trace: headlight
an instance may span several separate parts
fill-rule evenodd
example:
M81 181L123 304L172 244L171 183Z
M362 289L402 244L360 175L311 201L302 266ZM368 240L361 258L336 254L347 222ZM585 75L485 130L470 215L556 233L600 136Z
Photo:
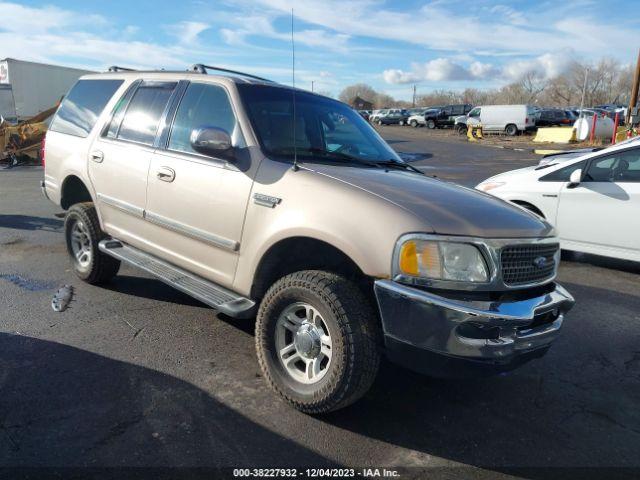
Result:
M405 240L400 246L396 256L397 262L395 266L396 273L402 276L426 279L459 281L480 283L489 281L489 270L482 254L476 246L471 244L445 241L424 240L417 238Z
M490 191L491 190L502 186L506 184L506 182L485 182L487 183L482 183L476 186L476 189L486 192Z

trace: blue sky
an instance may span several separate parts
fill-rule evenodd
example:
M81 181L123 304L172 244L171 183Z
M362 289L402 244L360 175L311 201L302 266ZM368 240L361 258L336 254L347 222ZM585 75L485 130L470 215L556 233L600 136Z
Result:
M206 63L244 70L285 83L291 83L290 12L294 7L295 23L297 86L309 89L313 80L317 89L337 95L344 86L358 82L365 82L398 98L410 98L413 86L423 93L436 89L491 88L510 82L532 70L548 78L563 72L573 58L590 61L609 55L624 64L634 63L640 46L640 0L627 1L615 8L611 2L585 0L567 1L471 1L297 0L181 1L116 0L96 2L86 0L5 2L0 0L0 58L9 57L62 64L100 70L113 64L143 68L185 68L192 63Z

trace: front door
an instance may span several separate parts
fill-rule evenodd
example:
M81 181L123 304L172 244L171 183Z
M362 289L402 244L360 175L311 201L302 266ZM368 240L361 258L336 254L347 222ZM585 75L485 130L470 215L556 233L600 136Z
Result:
M223 87L215 84L194 82L188 85L176 113L166 146L158 149L152 157L149 173L145 217L155 231L153 247L172 263L223 285L231 285L237 261L245 212L253 181L250 157L247 150L227 92ZM231 135L234 147L233 158L217 158L201 155L192 149L190 141L191 132L204 126L222 128Z
M139 234L144 229L144 209L146 201L147 176L160 119L176 86L176 82L143 82L132 85L116 105L111 119L93 144L89 153L89 175L97 194L98 209L106 232L119 239L142 247Z
M557 225L561 239L593 247L599 246L629 253L640 253L640 147L613 153L592 159L587 165L581 183L573 188L567 184L561 189L557 221Z

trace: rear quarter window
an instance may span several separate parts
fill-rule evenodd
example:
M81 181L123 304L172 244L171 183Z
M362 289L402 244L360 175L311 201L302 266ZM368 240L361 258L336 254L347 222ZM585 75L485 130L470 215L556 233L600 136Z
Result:
M95 125L100 114L113 95L122 84L123 80L106 79L102 80L79 80L64 99L50 125L49 130L79 137L87 137Z

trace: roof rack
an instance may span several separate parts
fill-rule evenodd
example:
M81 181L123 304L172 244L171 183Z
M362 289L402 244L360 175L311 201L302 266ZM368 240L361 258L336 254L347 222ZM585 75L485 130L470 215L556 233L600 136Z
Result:
M189 69L189 71L197 72L198 73L207 74L207 70L212 70L234 74L255 79L268 82L273 83L273 81L265 78L242 72L223 68L201 64L193 64Z
M108 69L108 72L131 71L135 71L135 69L117 66L115 64L114 66L110 66Z

